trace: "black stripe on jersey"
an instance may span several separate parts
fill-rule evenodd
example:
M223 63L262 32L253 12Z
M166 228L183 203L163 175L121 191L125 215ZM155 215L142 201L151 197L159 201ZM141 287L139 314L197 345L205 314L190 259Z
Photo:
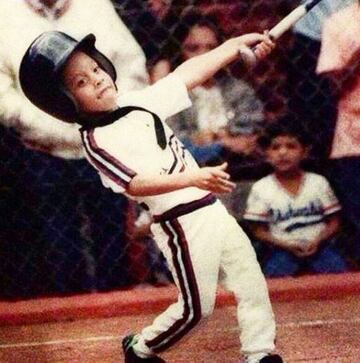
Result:
M179 148L179 144L175 145L174 140L176 143L176 139L174 134L170 136L168 144L172 153L174 157L174 161L172 165L169 169L168 174L172 174L174 171L178 163L181 161L182 165L180 171L181 172L185 169L185 165L183 160L185 156L185 151L183 146L182 149L181 155L182 159L180 160L179 159L178 155L179 155L174 148L175 147Z
M83 143L85 150L91 161L95 165L97 169L117 184L125 188L126 188L131 180L137 173L134 172L97 145L93 134L93 130L88 131L84 130L81 133Z
M308 222L302 222L294 223L285 228L285 231L288 232L288 233L298 229L304 228L308 226L319 224L324 222L322 218L321 220L317 220Z
M127 167L123 164L117 159L113 156L111 155L105 150L99 147L96 142L94 135L94 131L92 130L88 132L89 137L90 145L95 152L110 164L111 164L116 168L125 174L133 178L136 174L134 171Z
M171 135L169 141L168 145L169 145L171 151L174 157L174 161L172 165L169 170L168 174L172 174L178 162L178 159L176 154L174 150L173 149L173 143L172 143L175 136L173 135Z

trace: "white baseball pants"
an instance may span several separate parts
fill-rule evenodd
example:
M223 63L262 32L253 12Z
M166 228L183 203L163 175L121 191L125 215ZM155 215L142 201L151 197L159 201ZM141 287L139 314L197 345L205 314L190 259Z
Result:
M247 356L259 353L268 353L274 350L275 330L275 322L265 279L256 258L254 250L249 240L236 221L218 200L213 204L204 206L189 213L178 216L174 215L167 219L152 225L152 231L159 247L165 256L179 291L178 301L170 306L167 310L157 317L150 326L144 328L139 336L142 346L146 346L150 352L160 352L172 346L194 327L201 319L210 315L214 308L218 281L220 275L226 288L234 293L237 301L237 316L239 325L241 346L242 353Z

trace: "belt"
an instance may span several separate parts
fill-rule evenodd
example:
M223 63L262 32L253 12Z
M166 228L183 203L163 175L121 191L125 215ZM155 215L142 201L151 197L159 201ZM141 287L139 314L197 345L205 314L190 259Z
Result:
M160 215L154 215L153 217L154 223L158 223L164 221L176 218L180 216L188 214L196 210L215 203L217 200L216 196L211 193L202 198L188 203L180 204L172 208Z

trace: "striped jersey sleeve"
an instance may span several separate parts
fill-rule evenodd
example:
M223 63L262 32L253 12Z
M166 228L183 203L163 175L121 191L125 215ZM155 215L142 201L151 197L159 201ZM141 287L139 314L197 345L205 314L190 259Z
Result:
M136 172L122 163L118 158L110 153L110 152L99 146L94 134L94 130L81 130L81 136L87 157L90 162L100 173L103 184L106 179L110 180L112 184L116 184L116 192L125 192L132 178L136 175ZM104 185L108 187L111 185Z
M243 218L247 220L259 222L269 222L269 212L267 203L263 196L258 187L259 183L255 183L252 188L250 192L249 196L247 200L245 212Z
M319 186L319 190L321 190L320 194L324 210L324 215L330 215L336 213L341 210L341 206L331 187L329 183L324 177L320 176L321 185Z

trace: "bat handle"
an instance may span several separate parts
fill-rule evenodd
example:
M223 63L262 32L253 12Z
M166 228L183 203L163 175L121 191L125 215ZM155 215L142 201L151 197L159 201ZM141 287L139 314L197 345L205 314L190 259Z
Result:
M256 54L256 50L258 49L259 45L259 44L256 45L250 48L246 46L244 46L240 47L239 52L242 61L247 68L251 68L255 66L257 64L258 60ZM275 40L275 38L269 34L269 36L271 40Z
M295 24L299 20L306 14L307 10L305 5L301 5L296 8L282 20L269 31L269 35L272 40L276 40L279 38ZM250 54L249 49L242 48L239 50L242 60L246 67L252 68L256 65L257 61L255 53L257 46L254 46L252 50L253 55Z
M255 53L256 47L250 48L244 45L239 48L239 54L242 62L246 67L247 68L251 68L255 66L257 64L258 60Z

